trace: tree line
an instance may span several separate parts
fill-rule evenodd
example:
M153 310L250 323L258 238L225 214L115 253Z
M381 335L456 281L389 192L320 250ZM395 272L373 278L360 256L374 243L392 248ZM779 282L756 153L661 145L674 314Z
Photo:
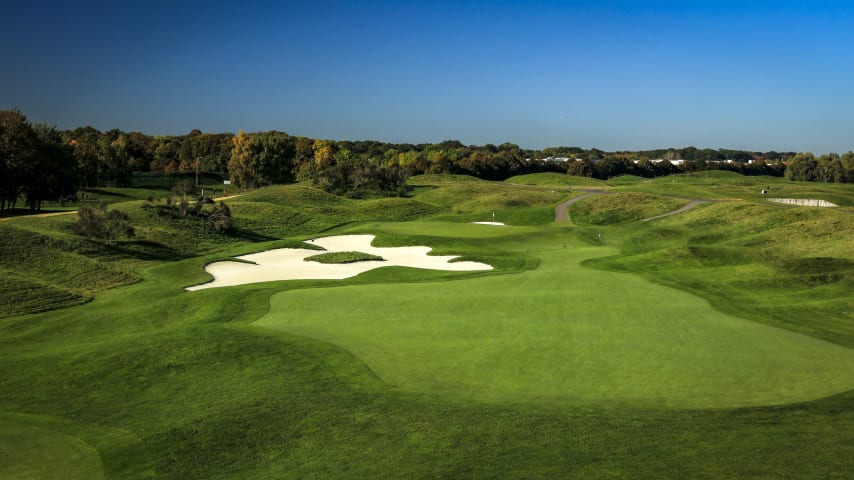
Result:
M726 169L749 175L786 176L793 180L836 182L854 182L854 153L815 156L810 153L688 148L606 152L595 148L551 147L540 150L523 149L513 143L477 145L465 145L455 139L429 144L398 144L375 141L339 141L288 135L277 131L246 133L204 133L196 129L184 135L156 136L114 129L103 132L89 126L64 131L45 124L31 124L19 110L0 110L0 213L15 206L22 199L31 210L39 210L43 202L72 198L79 188L102 186L130 187L135 171L165 174L199 172L229 179L240 188L254 188L275 183L309 181L331 192L356 197L364 195L401 195L408 175L428 173L465 174L488 180L502 180L522 173L557 172L604 179L627 174L649 177L709 169Z

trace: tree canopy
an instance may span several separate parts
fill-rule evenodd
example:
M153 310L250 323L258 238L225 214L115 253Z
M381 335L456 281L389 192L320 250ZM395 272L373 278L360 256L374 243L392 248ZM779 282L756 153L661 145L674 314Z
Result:
M30 209L39 210L43 202L72 197L79 187L129 186L136 171L167 174L199 172L232 180L239 188L254 188L275 183L307 181L333 192L355 196L367 194L400 195L408 175L425 173L463 174L498 181L524 173L553 172L604 179L626 174L648 177L711 169L723 169L751 175L787 176L791 181L854 182L854 152L816 156L811 153L761 152L693 147L611 152L574 146L549 147L542 150L523 149L512 143L478 145L466 145L456 139L430 144L395 144L370 140L340 141L294 136L275 131L251 133L207 133L194 129L184 135L155 136L115 129L103 132L89 126L63 131L48 125L31 125L19 110L0 110L0 214L23 200Z

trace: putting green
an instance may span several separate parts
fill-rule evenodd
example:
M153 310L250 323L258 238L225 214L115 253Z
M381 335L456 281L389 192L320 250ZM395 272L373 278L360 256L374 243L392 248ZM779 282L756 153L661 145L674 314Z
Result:
M104 478L101 462L98 452L89 444L75 437L48 429L0 418L0 479L95 479Z
M532 236L520 246L543 260L538 269L521 273L438 283L359 285L282 292L272 297L270 312L255 323L260 326L312 337L340 346L363 360L386 382L408 390L490 402L526 402L568 404L620 404L685 408L719 408L778 404L812 400L854 388L854 351L824 341L723 314L697 296L646 281L635 275L592 270L579 265L583 260L617 253L608 247L567 247Z

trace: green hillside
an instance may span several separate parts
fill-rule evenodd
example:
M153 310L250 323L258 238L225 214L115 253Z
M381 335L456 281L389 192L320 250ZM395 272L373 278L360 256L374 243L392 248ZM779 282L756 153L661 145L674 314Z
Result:
M408 197L354 200L330 195L306 185L269 186L228 200L236 228L229 234L213 233L191 218L169 219L152 215L135 192L110 207L128 213L137 235L109 242L79 238L69 227L76 215L0 220L0 444L0 478L233 479L270 478L845 478L854 468L854 240L854 192L842 185L825 185L716 174L699 174L596 186L600 191L571 205L569 222L553 222L556 205L585 193L556 191L548 175L497 183L431 174L412 179ZM183 288L210 280L204 265L253 252L304 245L305 239L350 233L376 234L375 246L431 246L432 253L489 263L494 271L458 272L383 267L346 280L292 280L187 292ZM841 208L790 207L768 203L757 188L769 187L774 196L835 199ZM640 222L686 205L693 198L714 200L676 215ZM469 224L493 217L507 226Z

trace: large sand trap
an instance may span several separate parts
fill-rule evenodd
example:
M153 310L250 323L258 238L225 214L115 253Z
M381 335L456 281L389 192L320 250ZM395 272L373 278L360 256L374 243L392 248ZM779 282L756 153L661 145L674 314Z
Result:
M450 263L456 256L428 256L432 248L423 246L399 247L373 247L371 243L375 237L371 235L346 235L317 238L312 243L322 247L328 252L339 252L354 251L381 256L385 261L364 261L345 264L325 264L312 261L303 261L306 257L323 253L316 250L283 248L236 257L256 264L227 261L213 263L206 266L205 270L214 277L214 281L185 288L192 291L210 288L239 285L269 281L307 279L340 279L349 278L370 270L387 266L400 266L435 270L464 271L491 270L492 266L483 263L467 261Z
M769 198L768 200L773 202L799 206L822 207L837 207L839 206L831 202L825 200L815 199L804 199L782 198Z
M473 224L487 225L498 226L507 226L503 223L499 222L494 222L484 221L482 222L470 222Z

